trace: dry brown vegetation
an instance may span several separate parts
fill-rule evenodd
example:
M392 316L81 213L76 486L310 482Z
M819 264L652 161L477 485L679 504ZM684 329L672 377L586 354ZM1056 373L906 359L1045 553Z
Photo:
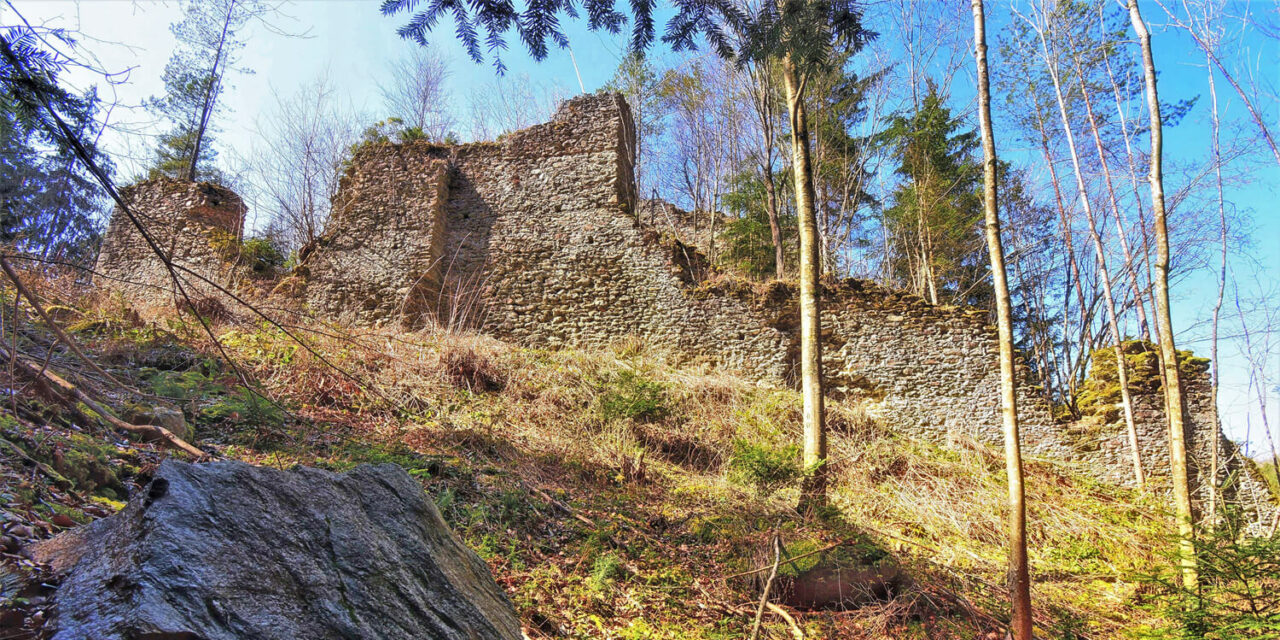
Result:
M225 317L213 325L223 347L256 390L249 394L189 314L146 321L116 298L85 299L73 282L32 278L31 282L98 362L133 389L112 389L86 373L21 304L15 339L13 291L5 292L5 341L123 406L166 403L180 408L194 427L192 442L213 455L281 466L304 464L341 468L364 462L395 462L420 478L454 528L486 559L516 604L531 637L616 638L739 638L750 628L762 574L731 577L768 565L775 531L796 561L780 566L777 596L805 638L979 638L999 632L1008 616L1001 531L1003 478L1000 454L973 442L916 442L897 437L858 406L834 402L830 410L834 510L805 520L797 517L800 402L796 391L759 386L622 337L610 349L552 351L513 347L484 337L429 330L406 334L386 329L355 332L298 319L283 323L308 343L300 346L273 326ZM1110 638L1156 621L1142 612L1134 575L1155 563L1168 517L1137 493L1093 482L1084 471L1049 461L1030 461L1028 479L1037 625L1050 637ZM3 507L11 523L24 522L13 546L112 511L167 452L125 438L74 407L52 405L11 380L15 395L3 403ZM868 594L828 611L784 606L809 588L805 578L825 565L848 572L843 587ZM795 630L779 615L766 611L763 637L792 638ZM61 484L26 461L64 469Z

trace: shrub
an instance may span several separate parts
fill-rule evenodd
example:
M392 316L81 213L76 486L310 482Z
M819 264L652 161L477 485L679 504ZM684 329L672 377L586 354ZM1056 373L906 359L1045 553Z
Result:
M1170 626L1163 628L1137 630L1136 637L1147 639L1208 640L1280 639L1280 537L1241 536L1229 526L1221 526L1215 530L1202 532L1196 544L1199 589L1191 592L1182 586L1176 558L1171 556L1163 569L1154 574L1139 576L1139 580L1156 592L1146 605L1170 621ZM1177 541L1169 540L1166 548L1177 549Z
M625 574L623 562L614 553L607 553L596 557L593 565L589 582L592 589L597 590L603 590L617 579Z
M643 422L660 420L670 414L666 405L667 395L665 386L659 382L648 379L635 371L625 370L618 374L605 384L599 399L599 404L602 416L607 420L626 419Z
M740 439L734 441L734 452L729 461L729 479L736 484L753 488L762 497L770 496L803 476L803 471L800 459L800 447L793 445L777 448Z
M262 274L272 273L286 263L285 253L273 242L269 238L257 237L245 240L240 247L239 259L255 273Z
M507 376L487 355L478 352L470 346L456 346L450 345L439 356L444 375L453 386L475 392L490 391L500 391L506 386Z

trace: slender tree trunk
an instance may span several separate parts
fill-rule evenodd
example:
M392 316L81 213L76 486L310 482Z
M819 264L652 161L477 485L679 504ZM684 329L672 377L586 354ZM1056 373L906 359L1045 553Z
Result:
M1151 190L1157 251L1155 293L1167 414L1169 422L1169 435L1171 471L1179 537L1179 553L1184 587L1190 591L1198 588L1198 578L1193 516L1188 474L1184 404L1170 312L1168 279L1170 267L1170 251L1162 175L1162 127L1156 73L1149 32L1141 16L1137 0L1128 0L1128 12L1142 49L1145 85L1150 121L1151 153L1149 178Z
M826 468L827 446L825 427L821 351L819 243L809 149L809 134L804 102L805 80L789 55L784 58L782 67L791 126L794 177L800 246L799 276L800 284L801 355L800 360L803 406L803 459L808 475L802 493L800 507L804 512L826 505L827 472Z
M1056 166L1050 153L1048 132L1040 112L1041 105L1037 104L1037 123L1041 138L1041 149L1044 160L1049 171L1066 252L1067 279L1063 296L1063 322L1064 336L1069 326L1070 291L1075 290L1083 314L1088 306L1084 295L1081 273L1074 249L1073 234L1067 214L1061 190L1060 181L1056 171ZM1068 399L1074 398L1076 385L1073 376L1068 375L1065 391ZM1071 363L1070 342L1064 340L1064 357L1069 368Z
M767 70L759 69L759 80L755 83L757 92L756 99L756 107L761 123L761 128L764 147L764 162L762 162L762 177L766 193L766 207L775 257L775 279L782 280L785 276L784 248L779 218L779 205L772 167L774 144L774 111Z
M766 193L766 202L772 242L775 256L775 278L781 280L785 278L785 255L779 216L779 204L771 166L762 166Z
M211 67L203 101L198 115L196 132L192 154L188 167L187 180L195 181L197 173L197 167L204 138L213 109L213 103L217 96L216 86L221 82L221 72L219 68L222 62L222 53L226 42L227 32L235 11L236 0L231 0L228 4L212 67Z
M1220 264L1217 297L1213 313L1211 333L1211 354L1212 372L1211 401L1217 415L1220 373L1219 364L1219 331L1220 315L1224 300L1227 265L1227 226L1223 182L1221 166L1220 131L1220 123L1213 69L1208 67L1208 83L1211 100L1212 151L1215 171L1220 229ZM1215 433L1212 438L1208 504L1208 520L1210 528L1215 526L1218 512L1218 479L1220 463L1219 434Z
M1280 473L1280 452L1269 422L1266 393L1266 378L1265 369L1269 351L1266 340L1260 349L1255 348L1248 321L1240 303L1238 284L1233 281L1233 297L1238 316L1240 320L1244 342L1244 352L1250 365L1249 378L1249 386L1255 393L1264 432L1271 450L1273 467Z
M1123 212L1120 206L1099 126L1084 78L1084 71L1081 62L1078 48L1073 53L1073 59L1077 73L1077 78L1101 169L1103 173L1104 180L1116 227L1118 240L1125 260L1125 268L1130 277L1130 284L1133 292L1140 335L1146 335L1148 324L1139 281L1137 277L1135 265L1126 235L1125 226L1123 222Z
M1013 606L1012 632L1014 640L1032 640L1033 629L1027 544L1025 496L1017 414L1016 373L1010 297L1004 260L997 200L997 157L991 119L984 9L982 0L972 0L979 96L979 111L984 158L984 193L985 229L995 291L1000 354L1001 392L1009 507L1009 575Z
M1041 31L1040 36L1047 67L1053 83L1059 111L1075 175L1079 199L1085 214L1091 238L1094 245L1112 342L1120 388L1123 412L1137 487L1145 487L1145 475L1143 469L1123 348L1123 336L1120 330L1104 245L1098 229L1084 180L1084 176L1057 71L1047 45L1045 34ZM1094 121L1086 92L1085 103L1091 125ZM1105 158L1098 138L1099 152L1105 169ZM1081 90L1087 92L1082 79ZM1113 195L1112 203L1118 211ZM1094 135L1098 134L1095 126Z
M1108 47L1102 48L1103 61L1112 87L1118 120L1125 147L1127 164L1142 243L1142 254L1146 277L1146 297L1151 297L1152 269L1150 258L1149 235L1140 191L1134 151L1131 146L1128 122L1125 114L1119 85L1115 78L1110 62ZM1126 253L1126 259L1130 266L1130 273L1137 289L1143 289L1138 284L1138 265L1132 256ZM1145 337L1152 343L1158 343L1158 337L1155 330L1155 323L1147 323ZM1105 26L1105 16L1100 6L1099 18ZM1140 298L1134 301L1141 307L1143 303ZM1151 306L1154 310L1154 299Z

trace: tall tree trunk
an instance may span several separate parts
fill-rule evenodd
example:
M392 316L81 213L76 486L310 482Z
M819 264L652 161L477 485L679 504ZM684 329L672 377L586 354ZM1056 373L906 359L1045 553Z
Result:
M1123 220L1123 212L1120 206L1097 118L1094 111L1080 58L1080 53L1077 48L1073 53L1073 59L1077 73L1077 79L1091 132L1103 176L1117 231L1117 236L1125 261L1125 268L1130 277L1130 283L1133 293L1140 335L1146 335L1148 323L1140 284L1137 277L1136 266L1130 249Z
M1123 336L1120 329L1104 245L1098 229L1086 186L1083 172L1057 70L1047 43L1046 34L1041 30L1040 35L1045 62L1053 84L1059 112L1076 180L1077 194L1084 212L1095 251L1102 287L1118 376L1124 417L1134 471L1135 483L1140 487L1145 486L1145 480L1125 360L1123 350ZM1092 112L1088 98L1085 92L1085 105L1091 123L1093 123ZM1099 150L1105 167L1105 158L1098 138ZM1081 90L1087 92L1087 88L1081 79ZM1118 209L1113 197L1112 204ZM1098 131L1094 128L1095 137Z
M756 92L754 103L761 125L764 158L761 164L762 176L766 194L766 211L768 218L775 258L775 279L782 280L785 276L784 248L779 218L779 205L773 172L774 130L774 107L768 70L757 67L755 74L759 76L754 84Z
M804 102L805 79L797 68L791 56L786 55L782 67L791 127L794 183L799 232L800 256L799 264L800 288L801 351L800 360L803 406L803 461L808 474L803 488L800 505L802 511L810 511L826 504L827 471L826 467L827 447L825 427L821 351L819 242L809 150L809 134Z
M1009 506L1009 574L1013 608L1012 631L1014 640L1032 640L1033 629L1027 544L1025 495L1017 413L1016 373L1010 297L1004 260L997 200L997 158L991 119L984 9L982 0L972 0L978 81L979 111L984 161L984 195L985 229L995 291L1000 358L1002 410Z
M785 278L785 256L779 217L779 203L771 165L762 166L766 196L767 213L770 227L771 239L775 256L775 278L781 280Z
M1208 69L1208 83L1211 101L1212 152L1215 170L1218 209L1220 228L1220 264L1217 297L1213 313L1211 333L1211 356L1212 372L1211 401L1217 415L1220 373L1219 364L1219 331L1220 315L1224 300L1228 250L1227 238L1228 234L1221 163L1220 134L1220 123L1216 90L1212 68ZM1212 437L1208 505L1208 521L1210 527L1215 527L1218 509L1218 479L1220 463L1220 438L1216 432Z
M1141 196L1134 152L1130 140L1130 133L1121 95L1120 88L1110 64L1109 48L1103 46L1101 53L1111 86L1122 136L1125 146L1127 164L1142 243L1142 260L1145 270L1147 286L1146 290L1147 298L1152 296L1152 267L1150 259L1150 240ZM1154 323L1147 323L1145 335L1146 339L1154 344L1159 342ZM1132 256L1126 253L1126 257L1131 269L1131 276L1136 284L1138 277L1138 265ZM1105 29L1105 14L1099 4L1099 18ZM1139 298L1136 302L1140 306L1144 305ZM1154 310L1154 299L1151 303ZM1135 284L1139 289L1143 288Z
M1073 235L1065 207L1059 179L1049 146L1049 137L1041 111L1042 107L1037 100L1036 110L1042 155L1049 171L1066 252L1067 279L1063 293L1063 329L1065 338L1069 326L1071 290L1075 290L1083 314L1088 307L1083 290L1081 273L1074 250ZM1074 375L1066 375L1065 395L1074 413L1075 381ZM1072 362L1070 346L1070 341L1064 340L1064 357L1069 369ZM1079 359L1085 356L1081 353Z
M1130 20L1138 36L1142 51L1145 87L1150 119L1151 152L1149 177L1154 215L1154 227L1157 250L1155 292L1160 349L1164 374L1165 406L1168 418L1171 471L1179 538L1179 556L1184 588L1195 591L1198 584L1193 515L1188 475L1188 461L1185 434L1185 410L1170 311L1168 279L1170 267L1170 252L1162 174L1162 127L1156 73L1149 32L1141 16L1137 0L1127 0Z
M227 33L234 14L236 0L229 0L227 7L227 12L224 19L213 64L210 71L200 112L197 119L192 154L188 167L187 180L195 181L197 173L197 167L204 137L208 127L213 108L213 104L218 94L217 87L221 80L221 73L222 53L226 43Z

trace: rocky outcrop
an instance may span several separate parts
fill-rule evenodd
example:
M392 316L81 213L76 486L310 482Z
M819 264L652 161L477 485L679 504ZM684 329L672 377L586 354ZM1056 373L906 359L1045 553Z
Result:
M486 565L453 535L418 483L397 465L363 466L342 474L307 468L280 471L234 462L192 464L170 461L163 463L145 492L117 514L38 546L36 556L66 576L56 594L55 639L66 640L300 638L429 638L447 640L518 640L522 633L511 605L493 580Z

